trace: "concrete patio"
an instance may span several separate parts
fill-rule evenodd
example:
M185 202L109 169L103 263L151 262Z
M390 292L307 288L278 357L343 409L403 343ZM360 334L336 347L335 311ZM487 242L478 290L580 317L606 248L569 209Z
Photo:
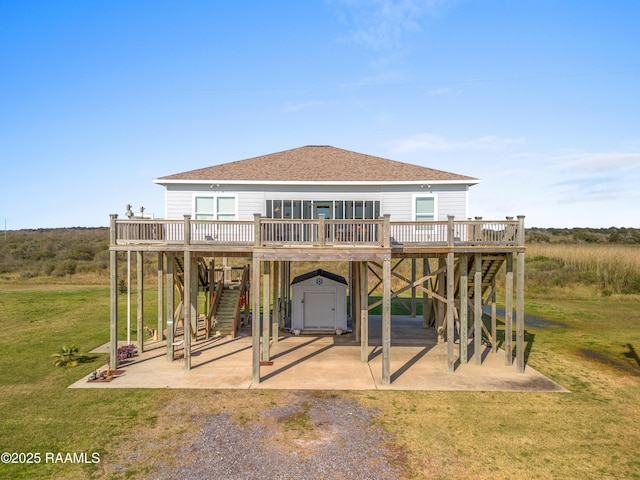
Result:
M89 382L87 376L72 384L69 388L144 388L245 389L340 390L390 390L568 392L564 388L527 365L524 373L517 373L515 365L505 366L505 353L501 350L494 354L486 346L482 352L482 366L476 365L471 346L468 364L456 363L455 373L448 373L446 367L446 344L438 344L434 329L422 329L422 319L393 315L392 320L391 385L382 385L381 330L380 316L371 315L370 320L369 363L360 360L360 344L354 340L354 334L322 336L302 335L297 337L281 331L278 342L271 344L271 365L262 365L260 371L261 382L257 384L252 382L252 343L250 327L244 327L237 338L219 337L196 341L192 347L192 370L185 371L182 360L167 361L166 341L145 342L145 351L119 367L124 372L109 382ZM94 351L107 352L107 344Z

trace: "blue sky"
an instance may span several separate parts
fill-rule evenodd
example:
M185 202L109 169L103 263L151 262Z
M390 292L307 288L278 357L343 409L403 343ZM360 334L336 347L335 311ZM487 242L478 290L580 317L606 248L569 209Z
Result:
M391 0L81 1L0 0L0 222L6 221L8 229L107 225L110 212L124 216L126 203L164 217L164 190L151 181L160 176L312 144L329 145L476 177L483 181L470 189L470 215L496 219L523 214L529 227L640 227L640 3L635 0Z

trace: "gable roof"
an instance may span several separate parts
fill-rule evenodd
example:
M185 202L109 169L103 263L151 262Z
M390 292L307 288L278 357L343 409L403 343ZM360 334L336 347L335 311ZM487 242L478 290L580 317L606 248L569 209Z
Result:
M342 284L347 285L347 282L345 278L339 275L326 271L322 269L318 269L295 277L291 283L291 285L319 276L329 279Z
M158 178L153 182L158 184L195 183L263 183L294 184L317 183L323 184L360 183L450 183L475 184L480 181L475 178L351 151L329 146L306 146L289 150L203 168Z

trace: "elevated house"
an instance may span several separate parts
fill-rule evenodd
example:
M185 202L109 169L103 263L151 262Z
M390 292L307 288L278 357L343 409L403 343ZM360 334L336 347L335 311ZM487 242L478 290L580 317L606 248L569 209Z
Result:
M448 370L455 371L454 331L459 324L458 360L465 363L470 351L480 352L484 335L496 349L495 312L488 328L481 321L483 305L495 302L495 275L506 262L506 293L505 362L510 364L513 358L511 319L514 279L514 255L517 260L516 305L516 358L518 371L524 371L524 218L497 220L470 219L469 188L480 181L475 178L326 146L308 146L162 177L153 181L165 187L166 218L125 220L111 215L111 279L112 287L111 348L112 369L117 365L117 252L122 251L157 254L159 270L158 331L166 331L168 359L173 360L175 346L183 346L185 367L191 369L190 349L200 330L206 338L215 331L235 336L242 320L252 318L253 352L253 382L260 382L260 362L269 360L269 343L277 339L290 318L291 262L341 261L349 264L349 292L346 304L355 337L361 342L362 361L368 360L368 326L369 294L369 272L379 277L382 288L382 382L390 383L391 298L410 289L415 315L415 291L422 294L424 327L435 327L441 342L447 342ZM215 265L234 257L246 258L247 267L216 269ZM405 278L394 271L398 262L411 261L412 278ZM407 284L395 292L390 289L392 276ZM204 311L199 311L198 291L206 292ZM481 355L474 355L476 363L481 363ZM137 348L144 347L140 336ZM140 314L138 332L142 330Z

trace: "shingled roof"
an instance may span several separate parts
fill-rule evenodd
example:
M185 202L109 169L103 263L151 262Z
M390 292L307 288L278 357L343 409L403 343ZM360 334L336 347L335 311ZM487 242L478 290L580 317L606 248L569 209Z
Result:
M445 182L473 184L478 183L478 179L448 172L359 153L330 146L306 146L247 159L212 166L158 178L154 182L159 184L212 182L241 183L272 182L276 183L291 182L295 183L318 182L327 183L358 182Z

